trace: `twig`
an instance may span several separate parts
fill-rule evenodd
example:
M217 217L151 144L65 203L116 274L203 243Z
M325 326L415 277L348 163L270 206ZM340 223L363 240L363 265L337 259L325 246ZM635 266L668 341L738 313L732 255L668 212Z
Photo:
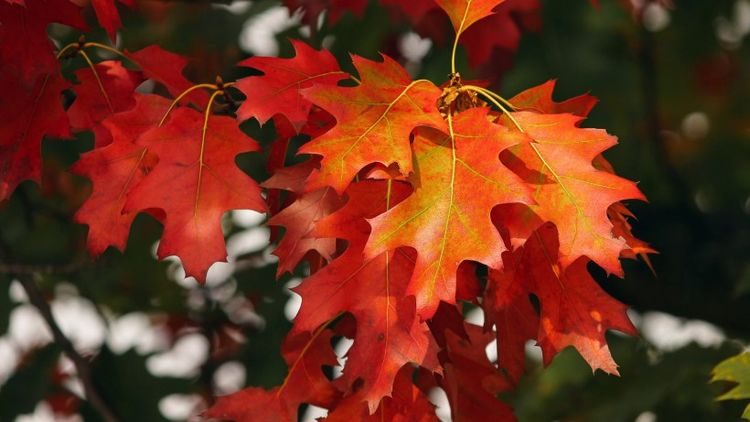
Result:
M62 265L44 265L15 263L0 263L0 274L34 275L37 274L64 274L73 273L79 270L84 265L84 261L81 260Z
M18 279L25 291L32 305L36 307L52 332L55 343L61 347L64 353L73 363L76 369L77 374L83 386L86 397L90 403L100 414L105 421L110 422L117 422L118 420L113 412L99 395L96 390L91 373L91 368L88 361L76 351L71 342L64 334L56 322L49 305L43 297L41 292L35 283L29 275L19 275Z

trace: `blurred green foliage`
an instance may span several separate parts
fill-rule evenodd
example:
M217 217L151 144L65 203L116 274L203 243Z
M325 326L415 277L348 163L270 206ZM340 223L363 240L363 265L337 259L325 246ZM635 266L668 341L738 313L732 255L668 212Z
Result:
M750 399L750 352L745 352L741 354L728 359L722 362L714 368L712 381L726 381L737 385L722 395L718 400L745 400ZM742 415L744 419L750 420L750 405L747 405Z

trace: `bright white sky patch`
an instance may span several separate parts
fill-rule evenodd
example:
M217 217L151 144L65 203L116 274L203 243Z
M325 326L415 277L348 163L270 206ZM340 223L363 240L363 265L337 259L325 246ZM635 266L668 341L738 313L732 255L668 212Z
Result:
M122 316L110 322L110 329L107 340L108 348L117 354L121 354L133 348L138 354L142 355L167 350L169 347L168 340L169 336L164 327L160 325L152 324L151 318L147 314L134 312Z
M5 337L0 337L0 385L3 385L15 370L18 363L19 354L14 345L10 340Z
M198 375L200 366L205 362L208 357L209 346L208 341L202 334L187 334L178 339L172 349L166 352L149 357L145 363L150 373L155 376L190 378Z
M280 33L291 27L299 24L301 20L301 13L295 13L291 16L288 8L281 6L275 6L253 17L246 21L239 36L239 46L245 51L254 55L263 56L277 56L279 49L278 43L276 39L276 34Z
M165 397L160 400L158 406L160 411L165 418L176 421L184 421L197 412L199 408L203 405L203 401L201 397L197 395L173 394Z
M218 396L231 394L243 388L246 381L246 370L244 365L237 361L231 361L225 363L218 368L214 374L214 393Z
M448 422L451 421L451 411L450 406L447 395L443 389L439 388L434 388L429 391L428 396L429 401L436 406L436 414L439 419L444 422Z
M642 315L640 331L647 340L661 350L668 351L676 350L694 342L703 347L712 347L719 346L726 338L723 332L716 326L707 322L699 320L687 320L664 313L658 312L648 312Z

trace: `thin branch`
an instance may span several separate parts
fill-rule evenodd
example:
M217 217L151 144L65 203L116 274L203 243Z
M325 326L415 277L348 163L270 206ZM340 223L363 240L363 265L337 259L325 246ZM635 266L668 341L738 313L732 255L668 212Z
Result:
M106 422L117 422L118 420L113 412L97 392L93 382L91 367L88 361L76 351L71 342L64 334L55 320L50 307L30 275L21 275L17 278L25 291L32 305L35 306L52 332L55 344L59 345L62 349L64 354L72 361L76 369L77 374L83 386L86 397L90 403L100 414Z
M62 265L42 265L34 264L12 263L0 263L0 274L32 275L41 274L67 274L77 272L85 263L85 261L81 260Z

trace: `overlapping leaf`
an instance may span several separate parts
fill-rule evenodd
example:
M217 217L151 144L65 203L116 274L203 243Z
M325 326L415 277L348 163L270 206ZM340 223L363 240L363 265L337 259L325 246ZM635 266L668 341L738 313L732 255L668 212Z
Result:
M295 320L294 330L311 330L343 312L350 312L357 321L355 341L351 349L342 380L350 389L358 379L362 381L360 399L368 402L371 414L376 410L381 399L391 394L394 378L403 365L413 362L429 366L428 349L430 345L427 326L417 319L414 297L405 297L405 291L414 264L413 255L401 250L385 252L367 260L363 257L362 250L370 229L365 219L386 211L390 205L403 199L411 191L405 184L379 181L364 181L351 185L347 192L349 200L343 208L320 222L316 228L316 236L349 240L349 246L343 255L305 280L296 290L303 298L302 306Z
M497 66L492 60L494 52L499 51L514 53L518 48L521 38L523 29L527 29L517 21L519 16L529 16L534 17L539 14L541 7L539 0L505 0L495 8L495 13L481 20L466 30L463 34L460 41L466 50L469 63L474 66L486 65L488 63Z
M47 35L47 26L52 22L61 23L82 30L86 29L79 7L68 0L29 0L21 4L4 2L0 2L0 62L2 66L3 73L11 75L28 87L32 86L37 78L51 75L58 72L59 67L54 52L54 47Z
M407 176L412 170L412 157L409 138L413 130L421 125L447 130L445 123L438 111L436 103L441 94L440 89L427 80L412 81L404 69L396 62L384 55L383 62L374 62L354 55L353 62L359 73L360 83L357 87L314 86L303 91L303 96L327 111L336 118L337 124L328 132L306 144L300 149L300 153L322 155L321 168L310 176L307 189L312 190L330 185L341 195L356 174L365 167L373 163L379 163L387 166L393 163L397 164L401 173Z
M67 111L72 128L79 130L93 130L97 146L103 146L109 143L111 139L109 132L100 126L101 121L115 113L125 111L135 106L134 90L143 80L139 72L127 70L119 61L105 61L95 65L93 69L80 69L75 73L79 83L73 87L76 97L74 103Z
M516 381L522 372L521 360L524 337L536 330L534 337L542 348L545 364L549 364L557 353L569 346L574 346L594 370L599 369L611 374L618 374L617 366L612 358L604 335L607 330L615 330L634 335L635 329L626 314L626 306L620 303L603 291L590 275L587 268L588 260L582 257L565 268L558 261L558 231L552 224L547 223L534 232L523 248L505 254L505 267L502 274L491 277L491 295L488 313L497 326L500 365L508 371ZM538 298L541 310L538 317L528 301L532 293ZM514 321L523 321L521 326L515 329L506 323ZM533 326L538 320L538 328Z
M435 422L439 420L435 414L435 409L433 404L429 402L423 391L412 382L414 369L406 366L399 372L394 381L392 396L384 398L376 412L371 415L360 394L349 396L336 405L335 409L326 417L325 422L348 422L352 421L373 422L383 421L404 422Z
M92 0L92 5L95 11L98 20L101 26L105 29L111 40L116 40L116 32L122 25L115 1L116 0ZM129 7L133 7L135 3L135 0L120 0L118 1Z
M418 251L416 266L406 293L416 295L419 314L423 318L430 318L441 300L450 303L455 303L457 270L461 262L468 260L480 262L494 268L502 267L500 255L505 249L502 239L492 223L490 213L495 206L506 203L522 203L529 199L522 183L513 173L501 164L498 157L502 151L518 142L518 137L506 129L489 121L486 109L475 108L454 116L449 134L430 129L420 130L413 143L416 171L409 180L415 189L414 194L388 212L371 220L373 231L365 251L368 258L399 247L412 247Z
M613 225L607 216L607 209L616 202L627 199L645 199L634 183L594 167L593 160L616 143L616 138L602 130L579 128L580 117L567 114L544 114L529 112L517 112L512 115L526 136L525 142L512 148L503 157L503 161L528 183L532 186L534 203L529 208L544 221L551 221L558 227L565 228L560 231L560 260L566 267L582 256L589 257L609 273L623 275L619 259L621 251L627 248L624 240L612 236Z
M488 284L484 295L485 313L485 328L489 331L494 324L497 335L497 347L498 364L508 375L509 379L517 384L525 371L526 361L526 352L525 345L528 340L536 338L539 327L539 317L530 300L528 287L519 272L523 272L526 268L518 253L504 252L504 270L500 271L493 270L489 272Z
M137 51L131 52L125 51L125 55L136 64L143 73L145 77L161 84L174 96L178 96L194 85L184 76L183 72L188 64L188 60L180 55L167 51L156 45L151 45ZM208 97L204 91L197 90L188 94L185 98L194 103L202 105L206 104Z
M310 235L317 222L341 206L342 201L332 188L322 188L317 190L300 194L295 201L275 215L267 223L272 226L283 226L286 230L274 253L279 259L277 275L292 271L309 252L315 251L326 261L330 261L336 250L336 240L332 238L321 238ZM301 193L304 182L314 168L318 160L309 160L295 166L281 169L271 178L263 183L263 187L273 189L281 189Z
M159 159L159 163L145 179L132 189L124 208L125 212L154 209L165 212L164 231L157 253L160 258L176 254L181 259L187 274L203 281L211 264L226 260L226 250L221 225L221 217L227 211L237 209L265 210L265 204L260 195L260 187L236 166L235 159L239 154L258 150L257 144L238 129L235 119L224 116L214 116L209 119L204 131L202 114L189 108L179 108L174 110L165 125L147 131L136 141L139 145L148 147Z
M70 136L70 125L60 99L61 93L71 85L57 73L41 76L29 82L18 80L4 67L0 72L0 85L5 88L0 100L0 109L3 113L3 123L0 127L0 201L7 199L21 182L28 180L41 181L41 151L42 139L46 136L61 138Z
M529 89L515 96L510 100L514 106L520 109L552 114L568 113L583 117L587 116L598 101L595 97L585 94L560 102L553 100L555 81L549 81L543 84ZM651 264L646 254L656 253L647 243L636 238L632 233L631 226L628 219L633 217L624 204L615 201L607 210L608 217L612 224L612 236L616 239L623 239L629 249L623 249L621 256L630 257L641 256L650 267ZM497 222L502 220L515 239L510 242L519 245L538 227L543 223L542 219L530 209L519 208L511 209L507 207L498 214ZM615 175L615 172L611 165L601 154L592 160L592 164L595 169Z
M122 251L126 244L132 222L138 212L123 210L129 193L157 163L158 159L145 145L137 144L136 140L146 131L157 126L169 106L169 101L157 95L138 95L136 99L136 106L130 111L116 114L102 122L113 141L107 146L95 149L83 155L71 170L75 173L90 178L93 187L91 195L75 214L75 221L88 226L87 250L94 256L98 256L111 245Z
M450 405L452 421L473 421L489 418L503 422L516 420L510 407L499 399L497 394L511 390L511 385L507 378L490 362L484 350L492 338L491 333L484 332L481 327L465 322L460 312L454 307L442 303L434 318L430 323L433 335L441 348L441 362L444 372L443 376L438 378L438 383L445 391Z
M318 406L329 407L338 399L339 393L322 371L322 366L337 366L336 356L331 348L332 330L320 329L313 333L301 333L288 337L284 343L282 353L288 366L288 373L282 385L269 390L252 387L218 399L214 406L204 413L206 417L232 420L240 422L264 421L273 422L297 422L298 407L303 403L310 403Z
M277 114L284 115L298 132L307 123L312 104L301 95L301 90L314 86L324 86L335 85L339 81L350 76L341 70L333 55L326 50L317 51L299 41L291 41L297 55L293 58L287 59L268 57L252 57L239 63L240 66L252 68L265 72L262 76L252 76L238 80L236 86L248 98L238 109L237 114L240 121L255 117L261 125Z

